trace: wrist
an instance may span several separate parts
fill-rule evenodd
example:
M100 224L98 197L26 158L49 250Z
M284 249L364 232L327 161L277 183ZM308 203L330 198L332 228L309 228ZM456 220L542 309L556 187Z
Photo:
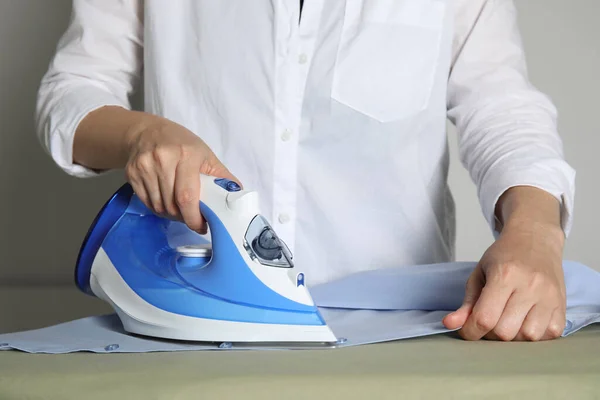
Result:
M515 187L508 190L502 195L497 205L496 213L498 229L501 233L518 231L527 232L544 232L551 237L556 237L559 241L564 241L564 234L561 224L561 206L559 201L552 195L538 188L522 186L524 187Z
M531 234L538 235L542 234L557 245L564 245L565 239L564 232L560 224L553 221L548 221L541 219L537 219L534 217L526 217L514 216L508 220L506 224L502 228L501 235L512 235L516 233L521 234Z

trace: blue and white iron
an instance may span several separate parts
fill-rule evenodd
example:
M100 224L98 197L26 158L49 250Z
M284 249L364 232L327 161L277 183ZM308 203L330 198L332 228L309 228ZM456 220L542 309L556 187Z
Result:
M94 221L82 245L76 265L75 278L79 289L106 301L114 308L127 332L161 338L207 342L334 343L336 338L321 316L306 287L304 274L295 270L291 253L259 211L257 192L243 190L233 181L201 175L201 193L200 210L208 224L211 242L190 230L182 223L158 216L144 206L128 184L123 185L106 203Z

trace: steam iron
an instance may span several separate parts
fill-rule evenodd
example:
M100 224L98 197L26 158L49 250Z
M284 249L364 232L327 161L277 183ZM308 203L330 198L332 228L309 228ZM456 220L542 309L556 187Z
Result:
M321 316L306 287L304 274L296 270L289 250L259 211L257 192L242 190L236 182L202 175L201 180L201 194L200 209L209 227L210 241L187 228L183 223L156 215L141 202L129 184L125 184L108 200L94 220L80 249L75 272L76 284L81 291L106 301L113 307L127 332L146 336L177 340L211 342L333 344L336 338Z

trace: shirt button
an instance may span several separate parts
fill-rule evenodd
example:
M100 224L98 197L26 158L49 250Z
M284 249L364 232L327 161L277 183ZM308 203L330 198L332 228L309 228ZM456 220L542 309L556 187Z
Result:
M305 64L307 62L308 58L306 54L300 54L298 58L298 62L301 64Z
M290 130L286 129L282 134L281 136L281 140L285 141L289 141L291 138L292 134Z
M290 218L288 214L284 213L281 214L280 213L278 219L281 224L285 224L289 222Z

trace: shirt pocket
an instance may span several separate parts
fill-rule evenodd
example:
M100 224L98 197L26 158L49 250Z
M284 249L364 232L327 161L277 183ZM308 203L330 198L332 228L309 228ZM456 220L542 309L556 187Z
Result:
M408 117L425 109L429 103L440 55L446 6L443 0L347 0L339 47L337 53L332 85L332 99L381 122L388 122Z

